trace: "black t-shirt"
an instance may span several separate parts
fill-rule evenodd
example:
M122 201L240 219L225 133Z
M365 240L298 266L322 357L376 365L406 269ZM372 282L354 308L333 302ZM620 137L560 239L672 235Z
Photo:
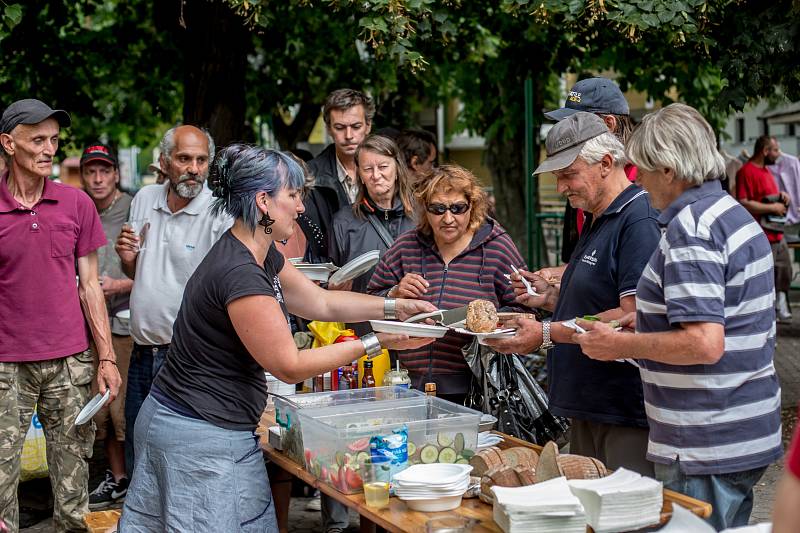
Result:
M219 427L235 430L254 430L266 405L266 383L264 370L251 356L237 335L227 312L227 305L238 298L254 295L265 295L276 298L286 316L286 311L278 275L284 265L284 259L274 246L270 247L263 267L258 264L249 250L228 230L212 248L200 264L186 285L181 306L174 325L172 343L165 363L154 381L154 385L165 395L201 418Z

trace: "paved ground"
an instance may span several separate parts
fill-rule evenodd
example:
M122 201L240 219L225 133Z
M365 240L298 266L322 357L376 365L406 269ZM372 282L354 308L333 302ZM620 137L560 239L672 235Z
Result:
M775 364L781 381L784 422L784 440L788 445L796 420L796 412L800 399L800 303L795 302L793 306L795 311L792 324L778 326L778 343L775 359ZM52 531L51 521L48 517L51 512L49 481L45 480L37 480L20 485L20 499L23 509L35 525L24 528L20 532L29 533L37 532L46 533ZM774 492L783 470L782 462L769 468L755 490L755 503L751 523L770 521ZM318 533L321 529L319 512L306 510L311 498L293 498L290 510L291 533ZM93 469L91 487L94 487L102 476L102 449L96 448L96 457L92 462ZM358 530L358 516L351 511L351 526L347 532Z

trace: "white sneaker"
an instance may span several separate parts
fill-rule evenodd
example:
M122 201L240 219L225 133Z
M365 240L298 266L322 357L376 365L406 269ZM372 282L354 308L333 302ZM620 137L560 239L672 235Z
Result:
M784 323L788 323L792 321L792 315L789 307L787 298L785 292L779 292L777 296L776 307L776 313L778 322Z
M314 497L306 504L305 509L307 511L321 511L321 498L319 494Z

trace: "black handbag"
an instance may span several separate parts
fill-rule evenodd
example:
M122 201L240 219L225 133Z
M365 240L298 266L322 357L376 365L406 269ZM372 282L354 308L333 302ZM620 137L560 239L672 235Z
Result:
M543 445L549 441L554 441L560 446L566 443L566 434L569 424L567 419L554 415L549 411L547 395L527 370L518 354L502 354L480 344L475 340L462 350L473 374L473 379L465 404L469 407L491 414L498 419L497 430L535 444Z

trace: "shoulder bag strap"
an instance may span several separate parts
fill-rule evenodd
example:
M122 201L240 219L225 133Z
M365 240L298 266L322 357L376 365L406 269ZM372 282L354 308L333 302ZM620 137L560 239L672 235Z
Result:
M373 227L382 241L386 245L387 249L391 247L394 241L394 239L385 227L383 226L374 213L367 213L367 218L370 223Z

